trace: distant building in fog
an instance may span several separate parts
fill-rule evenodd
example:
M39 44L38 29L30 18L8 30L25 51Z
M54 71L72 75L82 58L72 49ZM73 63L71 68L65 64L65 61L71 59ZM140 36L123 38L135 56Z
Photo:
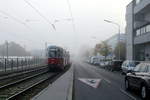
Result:
M119 38L119 34L115 34L117 35L114 35L108 39L106 40L107 44L111 46L112 50L114 50L117 45ZM124 42L125 44L126 40L126 34L120 34L120 42Z

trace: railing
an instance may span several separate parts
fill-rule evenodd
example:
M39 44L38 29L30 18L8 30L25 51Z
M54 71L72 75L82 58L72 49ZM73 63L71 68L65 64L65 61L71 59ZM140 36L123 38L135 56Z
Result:
M24 57L26 58L0 58L0 72L4 72L16 70L21 70L31 67L36 67L42 65L46 65L46 59L42 58L28 58Z

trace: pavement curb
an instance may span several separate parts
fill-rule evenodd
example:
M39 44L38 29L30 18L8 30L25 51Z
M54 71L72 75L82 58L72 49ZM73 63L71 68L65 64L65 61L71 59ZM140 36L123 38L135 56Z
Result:
M72 71L71 78L70 82L71 80L70 85L68 89L68 95L66 99L67 100L72 100L73 98L73 91L74 79L74 70L73 65L71 69Z
M74 69L72 65L70 68L70 69L52 84L50 85L34 97L33 96L32 100L45 100L43 99L48 100L59 100L61 97L61 100L72 100L73 98L73 78L74 80L73 76L74 72L73 68ZM63 83L64 85L64 86L62 85Z

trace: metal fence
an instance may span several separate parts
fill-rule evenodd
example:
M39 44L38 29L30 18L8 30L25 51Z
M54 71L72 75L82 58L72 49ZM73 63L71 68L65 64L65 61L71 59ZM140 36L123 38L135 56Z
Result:
M23 69L31 67L35 67L39 66L46 65L46 59L42 58L0 58L0 72L13 71L14 70Z

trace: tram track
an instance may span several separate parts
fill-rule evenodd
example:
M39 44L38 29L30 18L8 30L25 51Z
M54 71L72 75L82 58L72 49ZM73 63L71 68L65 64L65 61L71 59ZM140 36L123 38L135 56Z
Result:
M43 79L36 83L25 89L19 93L12 96L11 98L7 99L8 100L30 100L44 89L48 87L49 85L53 84L54 80L55 81L60 77L67 71L69 71L67 70L71 67L68 66L65 70L61 72L57 72L53 73L49 72L49 74L50 76L44 79Z
M0 100L8 100L15 95L27 88L28 88L34 84L40 82L46 78L50 77L48 76L52 74L48 73L48 68L47 66L43 66L40 68L34 69L18 73L15 73L11 75L3 77L0 78Z
M69 67L65 70L62 72L57 73L55 72L56 73L49 72L48 68L46 65L45 67L41 67L41 68L30 71L23 72L21 73L17 73L16 75L8 76L10 77L0 78L1 83L0 81L0 100L22 100L22 98L24 94L28 94L29 90L30 91L36 92L33 90L37 90L39 86L43 87L43 84L47 84L47 85L52 83L54 81L64 73L68 70ZM29 99L24 99L27 100ZM32 94L31 92L30 94Z
M43 72L36 74L32 76L27 77L18 81L11 83L1 87L0 90L0 100L9 100L21 93L34 86L41 83L42 82L51 77L55 75L55 73Z
M37 74L43 72L47 72L48 70L48 68L46 67L45 67L38 69L29 71L27 72L19 73L15 75L10 76L5 78L0 79L1 83L0 81L0 90L2 88L10 85L23 80Z

